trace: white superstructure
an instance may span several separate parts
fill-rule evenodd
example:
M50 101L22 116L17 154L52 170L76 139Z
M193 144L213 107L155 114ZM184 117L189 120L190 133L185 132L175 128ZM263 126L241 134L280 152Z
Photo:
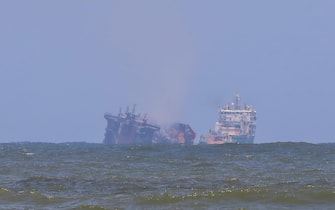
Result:
M252 109L250 105L244 105L243 108L240 104L240 98L239 94L236 94L234 103L228 104L223 107L224 108L219 109L219 118L215 125L214 130L211 130L208 136L204 136L199 140L202 142L211 144L230 143L253 143L255 135L256 125L256 110Z

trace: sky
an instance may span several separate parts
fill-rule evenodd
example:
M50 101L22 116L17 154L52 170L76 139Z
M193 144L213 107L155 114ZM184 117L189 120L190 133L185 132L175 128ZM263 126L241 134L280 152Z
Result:
M38 141L59 143L76 141L98 143L102 142L107 123L103 116L105 112L118 113L120 108L132 107L135 103L137 112L146 113L152 121L163 124L175 121L189 124L196 132L198 137L214 127L220 106L233 101L235 93L240 92L242 103L251 104L257 111L257 125L255 143L264 143L284 141L319 143L335 142L334 126L335 112L334 82L335 74L335 1L294 0L270 1L266 0L242 1L208 0L163 1L147 0L101 0L97 1L79 0L48 0L1 0L0 8L0 142Z

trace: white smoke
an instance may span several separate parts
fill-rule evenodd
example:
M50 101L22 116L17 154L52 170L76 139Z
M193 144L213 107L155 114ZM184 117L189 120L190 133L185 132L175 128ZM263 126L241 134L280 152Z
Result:
M112 34L114 45L118 50L122 56L125 67L119 71L124 71L118 75L119 79L124 80L124 87L120 87L124 92L126 89L129 98L149 112L149 116L160 123L169 123L178 120L182 110L190 88L192 73L195 63L195 55L192 43L192 38L187 30L187 26L177 8L176 2L168 1L120 1L112 11Z

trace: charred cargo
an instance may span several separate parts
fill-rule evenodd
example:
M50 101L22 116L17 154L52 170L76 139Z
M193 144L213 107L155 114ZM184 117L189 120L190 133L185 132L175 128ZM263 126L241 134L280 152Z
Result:
M196 136L196 134L188 124L179 123L175 123L173 124L163 131L159 132L156 133L155 141L158 143L173 144L194 144L194 140Z

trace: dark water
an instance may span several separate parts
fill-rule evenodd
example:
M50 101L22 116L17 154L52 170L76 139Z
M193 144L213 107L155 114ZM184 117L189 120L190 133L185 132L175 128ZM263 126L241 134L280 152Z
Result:
M335 144L277 143L246 145L204 145L192 146L170 145L134 146L109 146L100 144L78 143L51 144L45 143L11 143L9 144L0 144L0 209L7 209L335 209Z

